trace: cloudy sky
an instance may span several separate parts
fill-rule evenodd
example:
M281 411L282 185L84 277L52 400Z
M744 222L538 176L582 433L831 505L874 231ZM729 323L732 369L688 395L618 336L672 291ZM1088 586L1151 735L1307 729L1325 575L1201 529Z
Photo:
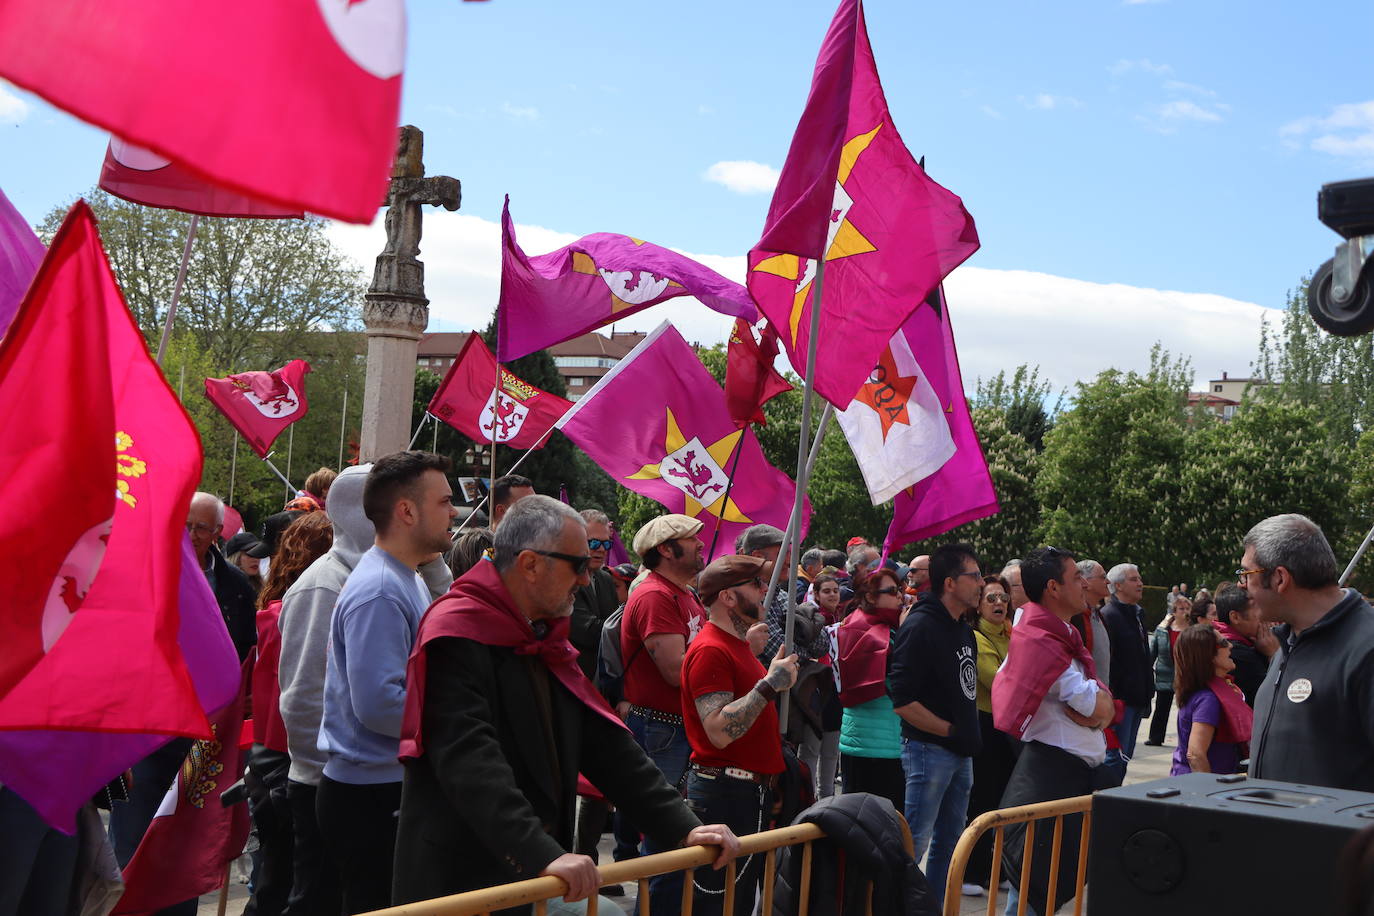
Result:
M1192 358L1200 378L1249 371L1261 316L1332 252L1335 239L1315 218L1315 194L1323 182L1374 174L1374 98L1365 61L1364 28L1331 28L1331 22L1368 22L1368 8L1351 0L1333 0L1318 17L1292 3L1238 6L1218 0L1058 0L1054 3L929 4L907 0L869 0L865 11L895 124L934 178L961 196L977 221L984 248L950 278L947 289L967 379L1030 361L1061 386L1110 366L1141 368L1154 341ZM772 187L805 99L817 48L834 10L834 0L700 0L694 3L413 0L403 118L425 130L428 170L463 180L463 211L429 215L423 248L435 329L456 330L484 324L495 301L499 268L497 219L508 192L523 246L534 255L593 231L623 232L690 253L740 280L744 254L758 237ZM0 186L31 221L94 184L105 137L19 90L0 84ZM646 328L669 316L691 339L721 339L726 322L679 299L626 324ZM381 228L335 226L330 232L366 268L381 245Z

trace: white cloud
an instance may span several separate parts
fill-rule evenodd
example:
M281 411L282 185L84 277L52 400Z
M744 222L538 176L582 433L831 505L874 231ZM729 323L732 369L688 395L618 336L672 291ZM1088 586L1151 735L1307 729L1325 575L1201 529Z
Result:
M999 111L991 106L987 104L980 106L980 111L990 118L1000 120L1004 118L1003 114Z
M1218 95L1215 91L1195 84L1174 80L1168 80L1163 83L1163 88L1169 91L1190 93L1207 98L1214 98Z
M1018 96L1018 100L1029 110L1052 110L1058 108L1075 108L1082 107L1082 102L1072 96L1058 96L1046 93L1040 93L1033 96Z
M1119 77L1134 70L1138 70L1158 75L1164 75L1172 73L1172 67L1167 64L1157 64L1148 59L1140 59L1134 60L1120 59L1114 64L1107 68L1113 77Z
M535 107L531 106L516 106L508 102L503 102L502 109L505 114L517 120L527 120L531 121L539 119L540 114L539 110Z
M1024 363L1037 364L1057 388L1091 378L1104 369L1148 370L1150 346L1157 341L1176 356L1191 356L1199 384L1223 371L1246 374L1257 352L1261 315L1278 315L1258 305L1212 294L1179 292L1091 282L1028 271L962 267L946 283L967 389L972 390L975 380ZM426 292L431 301L431 330L463 330L486 327L500 292L500 224L464 214L427 209L421 257L426 266ZM684 297L617 322L618 330L649 330L667 318L690 340L708 344L725 341L733 320ZM371 226L329 225L330 239L369 271L386 238L380 219ZM528 254L541 254L570 243L575 236L538 226L517 225L517 238ZM706 255L683 252L738 283L744 281L745 255Z
M29 105L8 82L0 80L0 122L11 124L18 124L27 118L31 110Z
M1122 5L1143 5L1161 3L1166 1L1164 0L1122 0Z
M1374 100L1358 103L1348 103L1335 106L1327 116L1303 118L1283 126L1279 134L1289 146L1300 146L1304 141L1313 150L1335 156L1374 161Z
M710 166L702 176L705 180L722 185L732 191L743 194L771 192L775 186L780 175L777 169L765 164L746 160L719 161Z
M1158 113L1161 118L1167 121L1176 120L1210 122L1218 122L1222 120L1222 116L1216 111L1204 108L1189 100L1173 100L1159 107Z

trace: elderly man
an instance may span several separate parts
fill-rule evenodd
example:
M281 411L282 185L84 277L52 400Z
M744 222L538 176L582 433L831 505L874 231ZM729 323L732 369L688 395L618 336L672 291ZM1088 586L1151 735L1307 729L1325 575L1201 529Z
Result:
M256 643L256 620L255 593L246 575L226 561L216 544L223 522L225 506L219 498L207 492L197 492L192 497L188 511L187 526L193 549L215 596L230 636L241 662Z
M798 574L797 599L799 603L805 600L805 595L816 575L818 575L823 567L823 558L824 552L821 548L813 547L803 552L799 561Z
M1110 678L1106 681L1115 699L1122 701L1124 708L1121 720L1112 728L1120 747L1107 750L1107 763L1123 781L1129 761L1133 757L1140 723L1149 714L1154 692L1154 675L1148 647L1148 635L1139 603L1143 595L1144 585L1138 566L1121 562L1107 572L1108 587L1111 596L1099 612L1107 628L1110 645Z
M1288 514L1268 518L1255 525L1245 536L1241 568L1235 573L1265 618L1284 621L1276 633L1280 647L1259 690L1255 706L1251 772L1254 777L1374 793L1374 612L1357 591L1339 586L1337 561L1320 527L1304 515Z
M498 528L505 514L514 503L527 496L534 495L535 491L531 480L521 475L507 474L496 479L490 496L491 520L490 527L494 530Z
M799 658L779 650L765 672L749 643L751 629L761 626L762 602L772 564L753 556L718 557L699 576L699 591L709 610L709 623L689 648L683 663L682 689L684 716L692 751L687 797L705 820L720 820L738 834L751 834L769 828L778 776L784 768L777 713L772 701L796 682ZM738 874L733 913L743 916L753 912L755 893L763 875L763 857L753 855ZM703 871L697 875L694 912L709 916L722 913L723 875Z
M1088 794L1111 781L1101 767L1107 754L1102 730L1115 713L1112 695L1095 675L1095 665L1076 629L1069 622L1084 606L1084 580L1071 553L1051 547L1033 549L1020 566L1028 597L1021 622L1014 627L1006 661L993 682L991 694L995 727L1024 742L1001 802L1002 808ZM1046 829L1035 832L1027 912L1040 913L1048 893L1051 835L1057 832ZM1019 887L1026 826L1015 825L1006 830L1007 877ZM1059 905L1074 894L1075 856L1062 855L1056 885ZM1063 819L1063 849L1077 849L1081 818L1075 815ZM1019 895L1014 890L1008 897L1006 913L1016 915Z
M1009 610L1015 623L1018 616L1017 612L1028 600L1026 592L1022 585L1021 559L1012 559L1006 565L1000 574L1008 583L1010 587Z
M1105 568L1095 560L1087 559L1078 562L1077 567L1085 582L1085 612L1077 619L1084 624L1079 630L1094 659L1098 678L1109 684L1111 648L1110 636L1101 615L1101 608L1110 595L1109 585Z
M906 585L916 591L918 596L930 590L930 555L919 555L911 559L908 568L908 572Z
M673 513L652 519L636 533L632 546L642 559L648 575L631 593L621 620L621 656L624 670L625 722L670 785L678 786L684 779L691 748L684 728L680 686L682 664L687 648L706 623L706 611L690 588L704 565L704 546L699 536L703 523L689 516ZM651 910L655 915L675 913L681 902L681 873L658 876L650 881ZM657 843L648 825L636 824L646 836L644 852L660 852L667 848Z
M540 875L554 875L567 883L566 901L579 901L596 893L599 877L590 858L571 853L579 772L648 829L662 848L701 844L721 846L720 867L738 850L738 841L727 826L704 827L579 670L567 637L574 592L587 583L588 554L583 520L574 510L551 498L534 495L513 506L495 535L494 562L478 562L426 615L408 671L408 693L401 751L405 769L397 847L394 903L408 903Z

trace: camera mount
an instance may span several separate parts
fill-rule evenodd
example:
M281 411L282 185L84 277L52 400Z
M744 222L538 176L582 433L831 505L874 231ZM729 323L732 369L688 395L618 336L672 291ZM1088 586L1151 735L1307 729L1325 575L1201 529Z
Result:
M1318 196L1318 215L1320 220L1343 237L1344 241L1337 246L1335 256L1320 266L1313 276L1308 288L1308 309L1315 322L1326 331L1339 336L1354 336L1374 330L1374 249L1374 178L1324 184Z

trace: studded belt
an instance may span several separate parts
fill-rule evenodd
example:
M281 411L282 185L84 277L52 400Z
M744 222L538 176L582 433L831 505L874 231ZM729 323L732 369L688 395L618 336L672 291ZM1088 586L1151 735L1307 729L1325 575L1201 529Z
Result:
M749 782L764 786L768 788L775 788L779 779L779 774L763 774L736 767L721 767L701 766L694 763L690 765L694 772L707 779L726 778Z
M684 720L682 715L663 712L649 708L636 705L631 705L630 713L646 719L677 727L684 727Z

